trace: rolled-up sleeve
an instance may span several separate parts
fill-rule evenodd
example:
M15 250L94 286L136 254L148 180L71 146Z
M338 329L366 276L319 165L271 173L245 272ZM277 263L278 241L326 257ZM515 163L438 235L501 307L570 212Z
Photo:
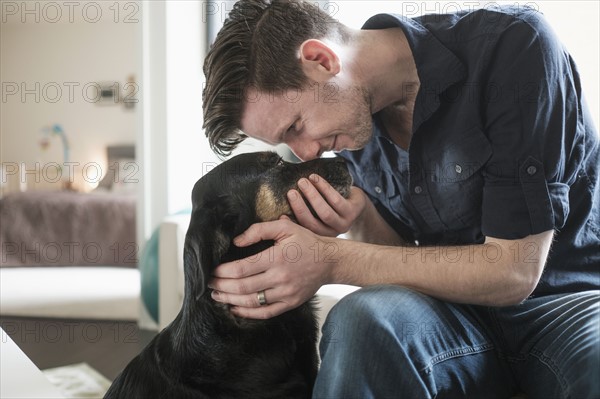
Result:
M490 71L486 86L484 133L491 143L494 152L484 170L484 186L482 202L482 231L484 235L507 239L515 239L563 227L569 212L569 187L577 173L577 157L582 158L581 109L581 93L577 74L573 72L574 64L540 15L532 14L529 18L516 20L513 26L507 30L494 50L494 66Z

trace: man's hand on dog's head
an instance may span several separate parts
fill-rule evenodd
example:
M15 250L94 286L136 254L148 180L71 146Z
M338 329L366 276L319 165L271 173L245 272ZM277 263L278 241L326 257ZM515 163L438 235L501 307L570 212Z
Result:
M259 319L271 318L297 307L311 298L321 286L329 282L332 263L336 263L334 239L320 236L286 218L275 221L255 224L234 240L236 246L245 247L263 240L275 240L274 246L256 255L237 261L222 264L215 269L214 278L208 286L213 290L213 300L232 305L230 309L233 314L240 317ZM267 305L260 305L257 292L264 291Z
M288 193L288 201L298 224L293 223L286 216L276 221L254 224L234 240L235 246L244 247L266 240L274 240L275 246L248 258L223 264L217 267L210 285L213 290L213 300L231 305L231 312L237 316L258 319L272 318L298 306L311 298L321 286L329 282L332 263L336 263L336 244L332 238L348 231L364 211L367 201L365 193L354 186L346 199L323 178L313 174L308 179L304 178L297 183L300 191L292 190ZM263 290L268 305L260 305L257 293ZM314 211L316 216L310 211L307 201Z
M322 177L313 174L307 179L303 178L297 183L303 195L292 189L288 194L288 200L298 223L319 235L334 237L347 232L352 226L356 219L360 217L366 206L367 197L362 190L352 186L349 198L345 198ZM304 200L309 202L318 217L314 216Z

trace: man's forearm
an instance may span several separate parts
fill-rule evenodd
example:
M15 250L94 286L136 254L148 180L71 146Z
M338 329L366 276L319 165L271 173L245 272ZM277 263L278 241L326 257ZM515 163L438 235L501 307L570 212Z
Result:
M492 240L480 245L424 247L402 247L384 246L341 240L336 241L338 248L336 260L331 269L330 282L364 286L380 284L396 284L411 288L428 295L451 302L498 306L509 305L519 303L528 297L539 281L551 242L553 232L546 232L519 240Z

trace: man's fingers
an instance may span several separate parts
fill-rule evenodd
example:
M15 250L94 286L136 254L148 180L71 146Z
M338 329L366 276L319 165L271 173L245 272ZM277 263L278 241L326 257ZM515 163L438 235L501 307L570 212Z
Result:
M259 292L264 291L264 298L266 301L267 305L277 302L279 297L274 289L268 289L266 290L260 290L243 295L230 293L222 291L214 290L211 295L215 301L229 304L233 306L245 307L249 308L265 306L260 304Z
M265 282L264 273L259 273L248 277L244 276L240 278L233 277L229 278L225 278L218 276L211 281L209 285L209 288L219 291L239 295L248 294L259 291L264 286Z
M275 302L275 303L263 306L257 307L242 307L234 306L229 309L235 315L239 317L247 318L252 319L259 319L263 320L272 318L281 314L291 309L292 307L286 303L282 302Z
M290 205L298 223L304 227L318 234L323 235L330 236L338 234L336 230L327 225L325 221L320 219L319 217L323 217L323 212L317 217L315 217L304 200L297 191L291 190L288 195ZM328 212L333 213L330 207Z
M243 233L234 239L234 244L239 247L244 247L266 240L274 240L276 241L282 239L286 235L288 228L288 224L293 222L287 220L281 219L279 220L253 224Z
M326 210L331 208L327 201L315 186L307 179L304 178L299 180L298 185L304 196L319 216Z
M296 219L297 219L300 224L304 225L309 224L313 224L315 219L308 207L302 196L297 190L291 190L287 193L288 201Z
M259 253L240 260L224 263L216 267L212 274L217 278L238 279L255 275L264 272L268 269L268 265L264 260L269 258L268 251L271 249L267 249Z
M349 205L346 200L332 185L319 175L314 174L310 176L309 175L309 179L324 198L329 206L334 209L336 213L341 215L345 214L348 210Z
M303 221L299 217L298 219L301 223L310 229L323 235L334 236L346 232L354 219L354 209L355 205L350 198L346 199L323 178L313 173L303 185L300 180L299 185L308 201L318 215L318 219L313 217L316 221L309 220Z

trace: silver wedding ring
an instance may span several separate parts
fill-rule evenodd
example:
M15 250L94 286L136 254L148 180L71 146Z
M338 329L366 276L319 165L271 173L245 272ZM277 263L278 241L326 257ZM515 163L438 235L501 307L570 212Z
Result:
M257 295L258 301L261 306L267 305L267 301L265 295L265 291L263 290L259 291L258 290Z

